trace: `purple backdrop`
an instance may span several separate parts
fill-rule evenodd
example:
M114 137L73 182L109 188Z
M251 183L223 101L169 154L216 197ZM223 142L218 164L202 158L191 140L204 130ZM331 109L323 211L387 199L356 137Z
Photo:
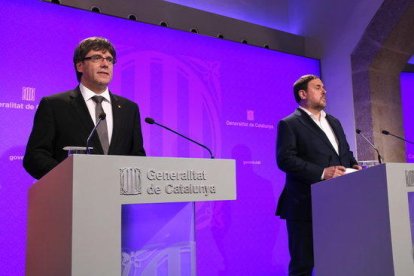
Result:
M115 77L111 87L112 91L138 102L143 117L149 116L211 147L217 158L233 158L237 160L238 200L233 202L197 203L196 230L198 275L286 275L288 257L285 224L274 216L276 201L283 186L284 176L276 167L274 153L277 121L292 112L296 105L291 90L292 83L301 75L307 73L319 74L319 61L241 44L92 13L34 0L2 0L0 4L1 61L0 74L0 123L1 127L0 160L1 164L0 205L0 275L24 275L27 201L27 191L34 181L22 168L22 157L31 127L36 106L43 96L73 88L77 84L71 60L74 48L81 39L90 36L105 36L114 43L118 51L119 61L115 67ZM206 152L154 126L143 125L145 148L150 156L209 157Z
M409 73L403 72L405 73L401 73L400 79L401 89L401 98L402 106L403 122L405 138L410 141L414 141L414 122L413 118L414 104L414 73ZM406 161L409 163L414 163L414 145L406 142Z

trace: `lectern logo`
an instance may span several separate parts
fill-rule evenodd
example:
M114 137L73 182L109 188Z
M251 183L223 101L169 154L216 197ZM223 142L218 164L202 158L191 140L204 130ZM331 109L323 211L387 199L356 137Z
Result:
M405 173L406 179L406 183L407 187L414 187L414 170L406 170Z
M137 168L121 168L120 171L120 194L123 195L137 195L142 193L141 182L141 171Z

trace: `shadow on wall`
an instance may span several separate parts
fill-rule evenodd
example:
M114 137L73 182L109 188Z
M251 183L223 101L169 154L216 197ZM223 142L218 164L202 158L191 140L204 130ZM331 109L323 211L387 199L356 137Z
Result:
M237 201L231 201L217 202L213 204L212 213L213 213L212 220L210 225L213 238L216 242L217 248L221 257L221 264L216 270L217 275L271 275L275 273L276 269L273 264L272 254L276 241L277 232L279 231L276 219L274 215L274 208L269 208L269 206L275 206L275 198L273 194L272 182L256 174L252 164L245 164L244 161L253 159L250 149L244 145L236 145L232 151L232 158L236 159L237 185Z
M26 246L26 232L27 218L28 196L28 190L34 182L34 179L24 171L22 164L22 156L25 150L24 146L10 147L0 158L0 166L1 170L0 183L0 240L1 247L0 251L1 267L1 275L24 275L24 270Z

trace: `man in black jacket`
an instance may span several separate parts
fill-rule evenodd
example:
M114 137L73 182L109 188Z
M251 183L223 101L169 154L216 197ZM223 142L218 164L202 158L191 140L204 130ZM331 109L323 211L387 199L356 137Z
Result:
M23 162L24 168L37 180L46 174L67 157L67 152L62 149L66 146L86 146L87 137L103 113L106 118L100 122L97 133L92 137L90 145L93 149L93 153L98 154L123 155L136 155L145 156L141 129L139 108L137 104L125 98L113 94L108 90L108 85L112 79L114 65L116 61L116 52L113 46L106 38L93 37L82 40L75 50L73 60L79 85L73 90L43 98L40 103L35 115L33 127L27 146Z
M278 203L276 214L286 220L288 234L289 250L291 257L289 265L289 275L311 275L314 266L313 251L311 201L311 185L320 181L343 175L347 168L361 169L349 148L342 126L336 118L324 112L326 105L326 91L323 83L319 77L312 75L305 75L298 79L294 84L293 90L296 102L300 105L295 112L280 121L278 125L277 146L277 163L280 169L286 173L286 182Z

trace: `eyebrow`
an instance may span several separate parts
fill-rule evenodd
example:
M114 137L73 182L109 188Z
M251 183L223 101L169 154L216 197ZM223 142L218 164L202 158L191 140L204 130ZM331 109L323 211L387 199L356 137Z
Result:
M91 56L100 56L105 57L105 55L106 54L94 54ZM106 57L114 57L110 54L107 56Z

